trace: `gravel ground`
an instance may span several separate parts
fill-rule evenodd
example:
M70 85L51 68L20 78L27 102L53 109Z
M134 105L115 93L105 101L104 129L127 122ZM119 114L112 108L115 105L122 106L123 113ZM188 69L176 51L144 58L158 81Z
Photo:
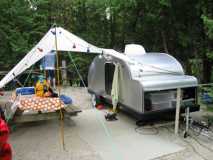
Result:
M13 154L14 160L38 160L36 159L45 160L78 160L101 160L101 157L93 150L91 146L80 137L79 136L75 129L75 123L71 120L65 120L64 127L64 134L65 142L66 146L64 151L61 142L60 125L58 120L54 120L41 122L25 123L26 124L16 126L15 131L11 133L10 138L10 142L13 147ZM66 95L70 96L76 101L72 102L77 106L81 106L82 110L88 109L91 105L90 104L90 97L88 93L87 95L87 90L83 88L72 88L68 87L66 88L62 88L62 93Z
M167 155L153 159L154 160L198 160L212 160L213 154L213 133L209 133L210 138L209 138L206 136L202 135L198 135L197 132L193 132L191 129L189 132L190 136L186 138L183 138L183 134L181 132L179 137L177 137L173 134L169 134L169 136L172 140L172 136L174 138L176 138L176 143L180 145L185 147L186 148L182 151L172 154ZM213 115L212 113L201 110L200 112L196 112L191 114L192 118L198 120L205 119L202 117L208 115L212 117L213 117ZM170 127L169 132L173 131L173 132L175 131L171 128Z
M89 95L86 88L76 87L63 87L62 89L62 93L71 97L72 97L74 105L81 107L81 109L90 109L91 107L91 98L90 93Z
M54 160L58 159L63 160L102 160L102 159L98 152L93 149L93 147L80 137L75 128L77 126L72 119L65 121L64 131L66 143L66 148L65 152L62 148L60 134L60 126L58 120L46 121L45 122L29 123L23 125L17 126L16 130L10 134L10 142L13 147L14 160ZM154 160L211 160L213 156L213 142L205 137L204 136L200 136L193 138L182 139L182 136L176 137L173 133L173 126L165 128L160 128L159 131L160 136L165 136L162 138L167 138L173 141L177 144L184 147L185 149L179 152L173 154L167 155L153 159ZM90 98L85 88L72 88L68 87L66 88L62 88L62 93L71 96L75 100L74 103L77 106L81 106L82 110L91 109ZM195 117L200 117L198 116L204 112L202 112L195 115Z
M186 148L182 151L175 153L167 155L153 159L154 160L192 160L212 160L213 154L213 145L212 141L207 141L209 140L205 137L200 136L198 137L192 136L194 137L188 137L185 139L180 136L181 137L173 137L176 138L176 143L180 145L185 147ZM169 135L171 139L172 136L173 135Z
M39 160L37 159L44 160L83 160L101 160L100 156L93 150L91 146L81 139L75 131L75 125L70 122L65 124L64 128L66 149L65 152L62 148L60 136L60 130L59 121L55 120L46 122L38 123L30 123L22 127L20 125L15 132L11 134L10 141L13 147L14 160Z

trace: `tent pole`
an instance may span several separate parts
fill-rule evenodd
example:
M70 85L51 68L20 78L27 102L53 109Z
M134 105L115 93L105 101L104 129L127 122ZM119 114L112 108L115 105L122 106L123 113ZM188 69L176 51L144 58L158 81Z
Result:
M57 84L59 85L57 85L59 97L60 95L60 89L61 91L60 86L60 78L59 63L59 55L57 43L57 31L56 27L57 27L55 24L55 41L56 57L56 61L57 65L56 63L57 67L56 65L57 75L57 79L58 83ZM61 138L63 149L64 151L65 149L64 134L64 123L63 119L64 119L62 110L60 107L60 124Z
M60 77L59 62L59 55L57 43L57 34L56 27L58 26L55 26L55 42L56 56L56 65L57 79L57 85L59 96L61 91L60 84Z
M72 57L71 52L68 52L68 55L70 59L73 64L76 71L85 89L86 88L87 88L82 76L81 75L78 68L75 63Z

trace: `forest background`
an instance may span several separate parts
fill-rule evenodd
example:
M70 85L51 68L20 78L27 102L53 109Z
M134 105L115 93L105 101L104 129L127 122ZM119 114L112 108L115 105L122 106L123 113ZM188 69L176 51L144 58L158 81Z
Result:
M184 67L186 73L194 75L198 78L200 83L207 83L212 82L213 78L213 0L0 0L0 71L8 71L23 58L26 53L38 42L54 23L64 28L91 43L99 47L110 48L123 52L126 44L135 43L143 45L147 52L163 52L171 54L179 60ZM94 56L93 54L73 54L73 57L84 79L87 79L88 68ZM78 81L79 78L74 70L74 66L72 64L68 66L74 80ZM68 65L70 62L64 54L59 58L67 60Z

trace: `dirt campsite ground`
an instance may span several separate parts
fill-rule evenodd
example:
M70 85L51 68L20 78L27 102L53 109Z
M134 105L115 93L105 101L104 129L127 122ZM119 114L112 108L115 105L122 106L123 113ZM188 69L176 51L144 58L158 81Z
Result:
M75 105L80 106L83 111L81 115L65 120L64 127L65 146L65 150L62 150L60 124L58 120L44 121L40 122L28 123L16 126L16 129L10 134L10 142L13 148L13 159L16 160L68 160L101 160L106 159L103 152L112 152L104 148L97 148L100 142L95 142L99 135L94 128L96 123L88 123L84 116L92 110L90 97L85 88L74 88L68 87L63 89L63 93L72 97ZM213 156L213 141L201 135L197 136L194 135L183 140L182 134L178 137L173 134L173 130L174 126L170 125L170 126L158 128L156 135L140 135L140 133L134 133L140 140L140 136L148 140L154 139L156 137L180 147L174 154L173 151L163 154L154 154L159 150L149 149L150 155L146 157L142 155L139 159L149 159L158 160L211 160ZM115 147L111 150L116 152L113 158L106 158L109 159L121 159L118 154L123 154L128 156L128 152L117 152ZM129 119L123 113L119 113L118 117L119 121ZM194 117L199 117L203 114L207 114L205 112L195 113ZM79 126L83 126L83 130L79 130ZM131 151L131 141L130 146L129 153L135 151ZM117 122L113 122L114 128ZM162 147L167 144L161 143ZM103 126L102 130L107 129ZM84 125L84 122L89 125ZM142 141L141 145L144 146ZM136 146L140 149L140 146ZM131 128L130 130L135 130Z

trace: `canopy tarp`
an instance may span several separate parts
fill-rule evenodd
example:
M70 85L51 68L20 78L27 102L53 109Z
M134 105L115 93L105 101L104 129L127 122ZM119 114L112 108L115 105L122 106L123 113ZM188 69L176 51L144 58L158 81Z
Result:
M4 86L23 72L31 66L41 59L51 51L56 49L56 43L57 45L57 50L62 51L80 52L91 53L103 53L102 49L95 46L87 42L73 34L64 29L60 27L54 27L56 28L51 28L40 41L37 45L34 46L30 52L28 52L24 58L0 81L0 88L4 87Z
M119 97L119 80L120 64L117 63L115 66L114 74L113 78L112 87L111 94L113 107L113 111L116 111L118 101Z

